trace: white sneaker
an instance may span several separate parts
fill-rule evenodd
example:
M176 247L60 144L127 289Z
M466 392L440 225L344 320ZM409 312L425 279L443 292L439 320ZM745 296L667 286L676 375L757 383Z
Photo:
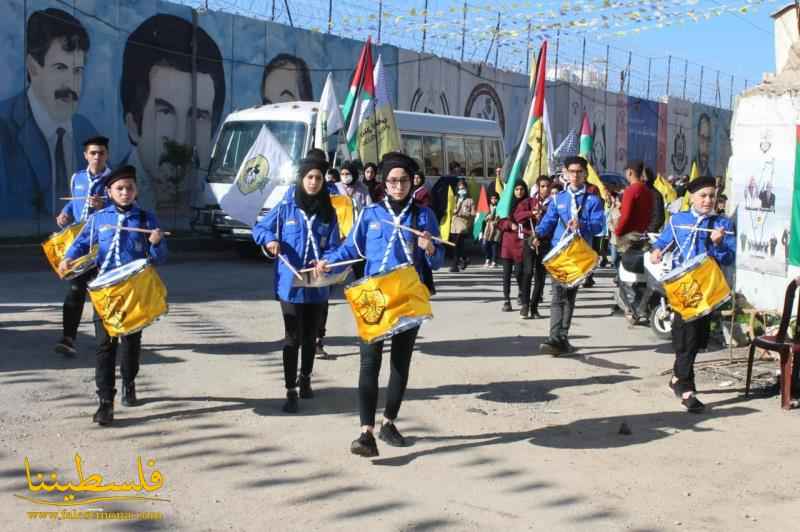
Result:
M490 266L490 261L487 259L484 264L484 268L489 268Z
M498 266L499 265L495 262L492 262L491 264L492 268L497 268Z

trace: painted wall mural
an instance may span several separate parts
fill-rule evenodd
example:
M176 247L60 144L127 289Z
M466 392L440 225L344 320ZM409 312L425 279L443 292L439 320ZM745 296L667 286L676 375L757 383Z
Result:
M81 142L97 133L110 137L111 165L132 164L138 168L141 204L165 217L176 212L184 222L205 199L204 170L208 167L212 145L224 117L233 110L266 103L319 98L327 72L332 72L338 95L344 97L362 42L220 12L197 13L197 78L192 81L192 9L161 0L80 1L71 6L56 0L0 0L1 59L6 71L0 79L0 237L42 234L55 228L54 216L63 206L72 173L85 166ZM461 63L382 45L372 51L383 56L392 97L398 109L485 118L497 121L504 133L506 154L512 152L520 138L529 99L528 77L479 64ZM561 141L570 129L577 126L583 111L589 112L595 134L595 162L601 170L620 170L627 160L629 121L627 96L556 82L548 84L548 107L555 144ZM726 113L717 109L702 107L710 122L686 124L687 157L694 157L695 138L700 139L700 156L710 168L723 165L727 155ZM196 144L190 175L180 178L166 140L182 145ZM192 85L196 85L196 107L192 103ZM668 146L673 132L668 119ZM650 136L646 124L640 134Z

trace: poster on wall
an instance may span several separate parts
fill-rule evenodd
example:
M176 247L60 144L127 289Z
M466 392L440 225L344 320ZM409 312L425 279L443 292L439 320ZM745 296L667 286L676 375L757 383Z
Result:
M753 272L784 277L787 270L793 187L795 135L793 122L796 112L789 97L775 98L760 96L743 100L738 111L734 151L729 168L733 196L737 209L737 268Z
M582 90L570 91L570 127L580 127L584 112L588 113L593 139L592 163L598 171L606 171L614 168L614 147L616 143L616 129L615 114L616 96L601 89L583 87Z
M628 97L628 125L627 156L629 160L642 160L648 168L655 169L657 159L658 103L638 98Z
M667 106L667 123L666 144L667 148L666 165L666 175L684 176L690 173L694 149L692 130L692 103L678 98L669 98Z

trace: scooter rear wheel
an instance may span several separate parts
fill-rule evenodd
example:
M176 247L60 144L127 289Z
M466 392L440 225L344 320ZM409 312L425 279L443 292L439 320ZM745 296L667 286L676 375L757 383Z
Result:
M664 309L661 305L657 305L652 309L650 316L650 325L651 329L657 337L663 340L670 340L672 337L671 330L672 332L673 315L672 311L668 309Z

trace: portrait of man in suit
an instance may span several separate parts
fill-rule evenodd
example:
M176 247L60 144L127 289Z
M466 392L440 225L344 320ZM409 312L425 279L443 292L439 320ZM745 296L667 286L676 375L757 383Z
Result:
M192 116L194 112L196 148L196 162L203 170L209 165L212 137L221 120L226 95L225 76L221 52L214 40L201 28L197 28L197 78L196 109L192 108L192 23L174 15L157 14L143 21L129 36L124 49L120 89L123 117L132 149L119 164L129 164L137 168L138 203L145 209L156 210L175 206L176 197L174 185L168 181L175 170L164 158L167 153L166 142L171 141L184 146L191 146ZM195 183L183 182L178 189L178 208L187 207Z
M81 149L84 140L98 134L90 121L76 112L81 94L85 65L90 46L89 36L80 21L73 16L59 9L49 8L31 13L27 21L25 64L27 83L26 90L0 103L0 143L2 150L0 157L0 179L6 180L3 187L3 203L0 216L26 216L34 214L53 214L61 208L58 197L68 195L70 176L85 165Z

